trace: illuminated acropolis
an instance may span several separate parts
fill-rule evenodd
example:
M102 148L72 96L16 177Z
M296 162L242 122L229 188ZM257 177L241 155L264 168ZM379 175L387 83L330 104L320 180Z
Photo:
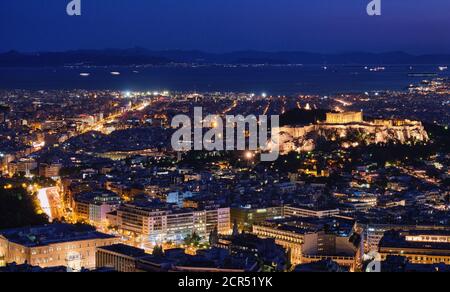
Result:
M326 123L329 124L344 124L355 123L359 123L363 122L363 112L345 112L341 113L327 113L326 116Z
M402 144L412 142L425 142L430 139L422 123L418 121L383 119L378 119L370 121L364 121L363 116L363 112L345 112L343 113L326 113L326 119L323 123L319 121L315 124L295 126L285 126L280 128L281 142L280 147L281 153L311 151L315 149L315 141L313 137L323 137L332 141L340 141L344 142L351 134L362 134L357 136L364 137L364 144L375 144L393 142ZM341 145L346 148L359 146L361 144L353 141L352 144L344 143Z

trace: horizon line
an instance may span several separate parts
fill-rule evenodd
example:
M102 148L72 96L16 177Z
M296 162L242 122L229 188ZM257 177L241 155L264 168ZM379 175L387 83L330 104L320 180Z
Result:
M413 53L403 50L389 50L376 52L363 50L327 52L312 51L306 50L269 50L247 49L240 49L221 52L216 52L200 49L179 49L175 48L161 49L151 49L144 47L113 48L87 48L77 49L55 50L24 50L14 49L0 50L0 54L15 53L29 54L44 53L62 53L82 51L106 51L113 50L117 51L138 50L145 50L149 52L193 52L217 55L248 52L263 53L303 53L307 54L330 55L355 54L370 54L377 55L397 53L400 54L404 54L412 56L444 55L450 55L450 52L417 53Z

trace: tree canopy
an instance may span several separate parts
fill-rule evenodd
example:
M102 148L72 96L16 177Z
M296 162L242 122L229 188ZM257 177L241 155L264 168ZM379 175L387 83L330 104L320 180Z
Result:
M0 229L4 229L13 228L43 224L48 223L48 219L46 215L37 213L37 209L32 197L25 190L21 188L6 189L2 186L0 186Z

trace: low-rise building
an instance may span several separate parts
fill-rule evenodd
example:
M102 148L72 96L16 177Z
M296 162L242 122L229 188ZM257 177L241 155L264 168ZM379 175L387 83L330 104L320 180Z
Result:
M400 255L407 258L410 263L415 264L441 264L450 265L450 232L441 230L411 230L407 231L389 231L384 234L379 246L379 253L384 261L389 255Z
M107 218L107 214L117 209L121 202L121 198L116 194L110 191L104 190L100 190L96 191L90 192L80 194L75 196L73 204L74 208L76 219L86 221L93 225L98 226L106 226L108 223Z
M428 231L432 230L436 232L442 231L445 232L450 232L450 227L446 226L417 225L406 225L384 224L358 224L363 231L364 235L364 239L365 251L368 252L378 251L380 242L386 232L391 231L404 231L417 230L415 231L423 230Z
M144 250L130 246L122 244L116 244L114 245L106 246L97 248L96 255L96 268L111 268L119 272L135 272L137 268L137 261L142 258L148 255Z
M284 208L284 217L312 217L321 218L332 217L340 214L340 210L336 208L322 209L316 209L310 208L291 205L285 205Z
M53 224L40 226L14 229L0 231L0 256L5 264L10 263L22 264L27 263L31 265L45 268L48 267L65 266L73 270L81 270L81 268L95 268L95 256L96 248L117 243L119 239L113 236L97 232L93 227L84 225Z
M46 178L50 178L59 177L61 168L62 168L62 165L58 163L54 163L52 164L40 164L39 169L39 175Z
M22 158L16 161L10 162L8 166L9 174L14 174L19 173L29 175L31 171L37 168L37 163L34 159L30 158Z
M284 210L282 206L266 207L257 208L250 206L245 206L237 208L231 208L231 222L238 225L239 230L252 231L252 227L254 224L263 222L267 220L277 219L281 219L284 215Z
M168 193L166 201L169 203L178 205L179 207L183 207L185 199L193 197L194 195L192 192L188 191L184 192L180 191L174 191L176 192L172 192Z
M276 243L284 247L289 252L291 264L295 265L325 260L332 260L343 266L353 270L360 264L360 257L362 254L361 242L354 231L355 224L353 220L335 217L319 219L314 217L304 218L296 217L279 220L269 221L259 224L253 225L253 233L259 237L264 238L271 238L275 239Z
M102 247L97 249L97 268L101 269L105 268L114 270L120 272L213 272L246 272L258 270L258 263L254 260L232 256L227 249L214 248L206 250L199 250L196 255L187 255L183 249L170 249L165 251L160 255L154 255L146 254L144 250L121 244L114 245Z

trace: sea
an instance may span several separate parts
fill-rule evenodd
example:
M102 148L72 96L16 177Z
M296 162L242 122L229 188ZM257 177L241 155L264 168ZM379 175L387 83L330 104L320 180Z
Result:
M248 93L279 95L309 94L326 95L345 93L366 92L391 90L396 91L406 90L411 84L417 84L422 81L441 77L446 78L450 77L450 71L443 65L388 65L384 66L348 65L301 65L227 66L223 65L195 66L129 67L71 67L49 68L0 68L0 89L9 89L48 90L57 89L68 90L73 89L135 91L225 92Z

